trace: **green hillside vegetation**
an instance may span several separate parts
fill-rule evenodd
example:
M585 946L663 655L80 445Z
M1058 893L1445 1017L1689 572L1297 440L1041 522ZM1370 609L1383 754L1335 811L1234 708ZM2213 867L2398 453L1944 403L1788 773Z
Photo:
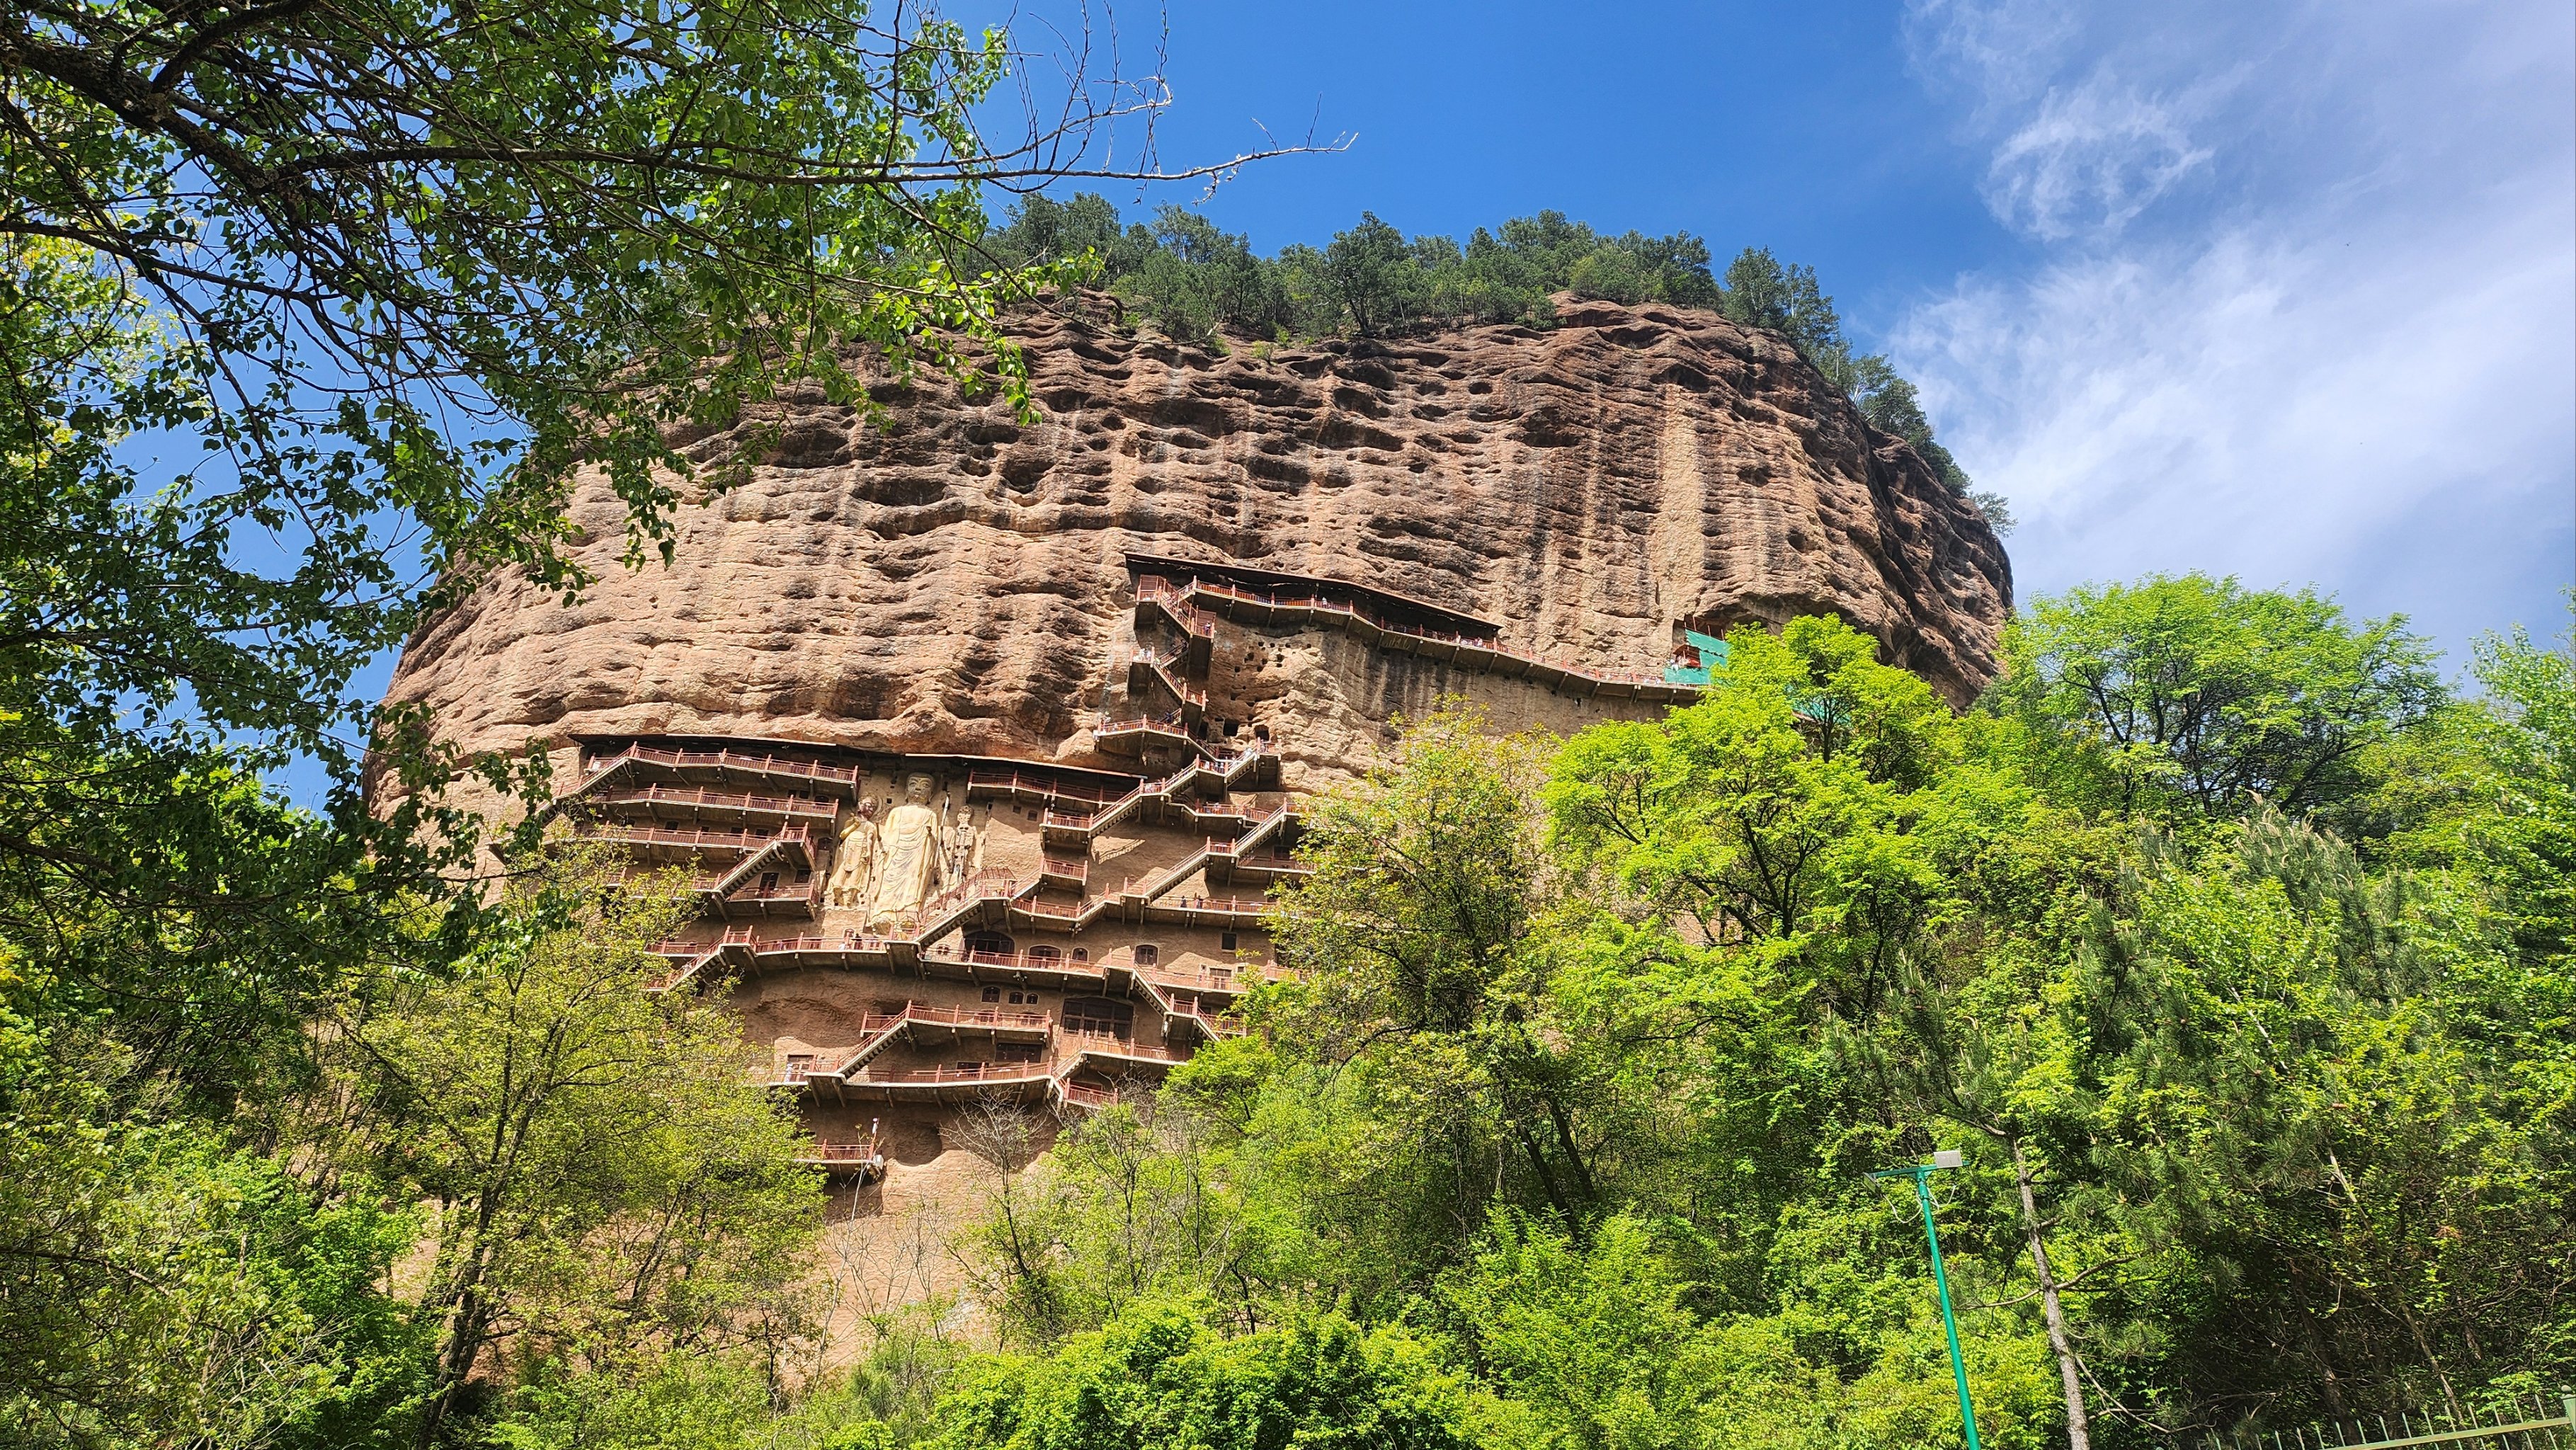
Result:
M2576 655L2498 639L2478 655L2479 699L2450 698L2395 621L2354 626L2329 603L2190 575L2042 600L2010 632L2007 671L1978 710L1960 716L1832 619L1733 634L1733 662L1707 700L1655 724L1601 726L1568 740L1493 737L1469 714L1419 721L1391 765L1319 806L1306 848L1318 874L1275 911L1283 955L1306 974L1254 1003L1255 1032L1194 1058L1151 1107L1081 1122L986 1232L987 1292L1025 1352L1016 1444L1227 1444L1173 1433L1123 1441L1080 1430L1037 1388L1098 1363L1104 1340L1176 1311L1232 1336L1346 1317L1433 1343L1467 1387L1456 1422L1481 1444L1525 1446L1942 1446L1962 1443L1912 1195L1866 1174L1959 1148L1967 1167L1935 1178L1986 1445L2160 1446L2199 1432L2503 1402L2576 1375L2576 1041L2567 873L2576 862Z
M1266 258L1189 208L1166 204L1146 223L1125 223L1107 198L1087 192L1061 202L1036 194L1014 203L1007 224L985 235L984 250L1007 267L1091 260L1099 283L1129 300L1142 320L1176 340L1211 346L1349 335L1375 337L1476 323L1554 324L1553 294L1562 292L1626 304L1658 303L1717 310L1739 323L1778 332L1878 429L1906 439L1953 492L1973 498L1999 532L2010 532L2013 518L2001 496L1978 490L1935 435L1914 388L1881 354L1854 354L1834 305L1809 267L1783 263L1767 249L1746 248L1716 274L1708 244L1693 235L1602 234L1553 210L1475 231L1463 245L1442 234L1408 237L1370 213L1323 248L1293 244Z

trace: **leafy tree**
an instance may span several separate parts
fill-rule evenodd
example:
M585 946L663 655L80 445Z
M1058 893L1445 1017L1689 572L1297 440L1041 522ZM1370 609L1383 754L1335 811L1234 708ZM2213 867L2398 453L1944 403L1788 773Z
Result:
M1854 356L1831 298L1824 295L1811 267L1782 263L1767 249L1748 248L1728 265L1722 310L1738 323L1782 333L1833 387L1851 397L1873 427L1905 439L1953 493L1971 499L1999 536L2014 527L2008 505L1999 494L1975 491L1967 474L1936 438L1913 383L1901 377L1883 354Z
M1947 710L1918 678L1874 662L1874 643L1836 620L1796 620L1776 637L1755 628L1736 629L1724 682L1702 703L1658 725L1604 726L1569 743L1546 790L1558 845L1571 860L1606 877L1658 918L1684 923L1700 946L1745 943L1750 958L1785 977L1810 1010L1868 1017L1892 989L1906 940L1940 907L1941 885L1910 837L1936 778L1961 750Z
M986 247L1006 262L1022 266L1077 259L1090 254L1102 260L1111 274L1120 276L1131 270L1138 259L1133 253L1120 250L1125 241L1116 207L1098 193L1084 192L1063 203L1037 192L1012 201L1007 225L986 236Z
M2568 1122L2540 1064L2563 1056L2528 1007L2563 1008L2565 992L2498 993L2495 965L2447 958L2469 945L2420 907L2406 877L2370 875L2346 846L2305 826L2259 815L2197 857L2165 862L2150 879L2133 920L2105 942L2085 1021L2099 1059L2094 1088L2117 1127L2116 1163L2165 1223L2230 1289L2201 1303L2199 1332L2176 1325L2177 1380L2201 1389L2294 1383L2312 1387L2309 1413L2348 1414L2373 1401L2420 1396L2459 1405L2472 1362L2550 1365L2565 1351L2562 1298L2576 1259ZM2224 1344L2227 1363L2202 1359Z
M364 1201L319 1204L275 1161L231 1146L182 1114L144 1115L120 1100L134 1065L110 1040L87 1039L104 1064L79 1061L65 1031L42 1036L23 1012L7 1012L9 1043L0 1056L0 1215L8 1235L0 1260L0 1408L18 1445L43 1446L187 1442L214 1446L345 1443L416 1387L419 1340L380 1283L417 1228L410 1215Z
M1923 413L1915 386L1897 373L1884 356L1872 354L1851 358L1847 388L1872 426L1905 439L1953 492L1973 499L2000 536L2012 530L2012 520L2007 504L1999 494L1974 491L1970 480L1947 449L1936 441L1930 419Z
M782 1347L802 1326L794 1288L819 1221L819 1175L796 1164L802 1135L748 1067L738 1022L724 1008L689 994L648 991L668 967L648 949L686 914L687 894L676 883L639 879L608 891L598 868L577 858L513 891L498 930L449 975L392 981L336 1024L341 1081L314 1105L315 1147L364 1164L397 1196L438 1205L426 1229L428 1279L416 1310L437 1338L417 1444L430 1445L488 1353L516 1364L622 1374L662 1353Z
M972 1239L985 1267L978 1294L1002 1308L1014 1332L1049 1343L1071 1332L1101 1328L1140 1301L1204 1300L1216 1305L1243 1328L1258 1327L1265 1307L1244 1292L1251 1285L1264 1298L1295 1278L1280 1251L1305 1229L1264 1199L1258 1164L1233 1148L1229 1134L1183 1091L1140 1110L1122 1104L1068 1124L1032 1170L1009 1182L997 1177L992 1211ZM965 1138L999 1170L1015 1171L1011 1145L1035 1129L1012 1109L993 1106L970 1122Z
M1848 348L1833 300L1823 293L1812 268L1797 264L1784 265L1766 248L1747 248L1729 264L1724 275L1725 299L1721 306L1727 316L1744 325L1779 332L1833 381L1847 386Z
M1065 202L1034 195L1016 204L1008 225L986 235L984 250L1013 263L1061 262L1096 269L1102 283L1133 302L1154 328L1178 340L1221 347L1225 335L1263 339L1351 332L1366 338L1423 326L1496 321L1551 326L1558 292L1636 305L1659 303L1718 309L1745 325L1781 332L1834 389L1852 397L1872 426L1905 439L1952 492L1971 499L2000 536L2014 525L2001 495L1976 491L1949 451L1937 442L1914 389L1882 355L1854 356L1830 297L1823 295L1812 268L1781 263L1768 249L1745 249L1719 282L1705 241L1691 234L1606 236L1553 210L1474 232L1463 247L1446 235L1405 236L1370 212L1323 249L1293 244L1269 259L1185 208L1165 205L1151 224L1119 228L1117 208L1094 192Z
M1124 287L1140 298L1157 327L1176 339L1200 342L1213 340L1221 329L1261 336L1277 326L1285 304L1243 237L1228 235L1186 208L1167 205L1158 213L1148 243L1130 247L1135 258L1127 263Z
M1286 895L1272 917L1273 938L1307 975L1268 1009L1273 1029L1319 1061L1350 1065L1377 1106L1370 1118L1392 1129L1360 1161L1414 1180L1421 1193L1405 1211L1421 1215L1406 1232L1430 1243L1475 1231L1496 1181L1519 1185L1558 1214L1579 1222L1594 1213L1601 1195L1595 1158L1608 1144L1593 1111L1616 1092L1578 1044L1594 1037L1561 1014L1589 1015L1575 980L1539 941L1534 918L1546 908L1535 804L1541 760L1536 740L1486 741L1472 715L1442 713L1409 731L1392 766L1320 805L1308 821L1306 846L1319 868L1309 887Z
M1323 277L1344 316L1360 336L1371 336L1410 316L1422 290L1419 268L1401 233L1365 211L1358 226L1336 235L1323 257Z
M2149 577L2138 584L2084 587L2033 602L2005 631L2002 674L1989 691L1988 708L2025 724L2047 761L2053 788L2083 805L2148 816L2184 811L2233 816L2261 803L2339 823L2371 784L2366 768L2374 752L2421 726L2444 697L2426 642L2407 631L2401 615L2355 625L2332 600L2314 594L2248 590L2234 580L2191 574Z
M2576 962L2576 787L2576 633L2553 649L2536 645L2524 630L2477 641L2470 670L2480 697L2442 710L2418 738L2401 740L2367 764L2376 786L2366 817L2392 832L2390 853L2410 865L2453 873L2476 893L2481 908L2537 973L2556 976Z
M1644 1223L1623 1214L1604 1221L1588 1249L1542 1226L1509 1214L1499 1216L1487 1247L1447 1281L1446 1292L1500 1395L1484 1412L1493 1443L1555 1447L1620 1447L1624 1450L1755 1444L1792 1450L1836 1444L1831 1427L1841 1386L1767 1326L1728 1328L1705 1321L1683 1302L1690 1288L1657 1253Z
M597 463L628 506L631 548L666 546L676 483L698 471L663 439L666 424L723 422L786 379L813 377L843 400L859 399L854 347L973 374L973 357L939 340L963 335L1017 387L993 314L1017 281L976 278L947 255L982 232L976 189L1005 169L967 119L1002 71L1001 42L934 19L893 33L831 4L749 18L685 12L518 14L505 27L441 8L220 7L183 13L77 3L30 14L0 42L11 82L0 164L14 402L5 499L8 703L88 749L185 751L187 727L318 756L344 783L370 736L350 672L403 637L420 612L508 566L569 592L584 581L562 549L564 492L576 461ZM173 466L154 479L120 439L153 433ZM85 759L63 759L43 779L68 796L95 779Z
M1225 1450L1238 1446L1294 1445L1322 1450L1466 1450L1463 1389L1420 1340L1392 1326L1366 1330L1339 1315L1304 1316L1282 1326L1232 1338L1219 1336L1178 1305L1143 1306L1104 1330L1078 1336L1046 1358L1003 1357L976 1367L942 1408L943 1429L933 1444L948 1450Z

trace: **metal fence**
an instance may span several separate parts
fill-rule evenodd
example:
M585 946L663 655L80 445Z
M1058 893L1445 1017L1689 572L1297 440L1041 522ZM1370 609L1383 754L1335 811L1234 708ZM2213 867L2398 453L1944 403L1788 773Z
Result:
M2576 1395L2561 1395L2553 1408L2540 1398L2454 1414L2448 1411L2399 1412L2394 1418L2378 1414L2280 1429L2240 1430L2185 1442L2188 1450L2391 1450L2395 1447L2455 1447L2459 1450L2576 1450Z

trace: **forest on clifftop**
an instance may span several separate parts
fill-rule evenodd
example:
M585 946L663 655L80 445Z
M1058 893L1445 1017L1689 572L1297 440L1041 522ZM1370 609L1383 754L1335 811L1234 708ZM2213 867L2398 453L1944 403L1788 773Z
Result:
M1006 223L984 235L978 251L1006 268L1067 264L1134 303L1140 320L1177 340L1221 347L1352 333L1364 337L1481 323L1552 326L1555 293L1632 304L1655 303L1707 309L1781 336L1878 430L1906 439L1953 492L1972 499L2000 535L2014 525L2005 499L1977 488L1936 436L1915 389L1883 355L1857 353L1814 270L1748 245L1718 274L1706 241L1693 235L1602 234L1553 210L1475 231L1464 244L1443 235L1406 236L1371 213L1321 247L1293 244L1266 258L1189 208L1165 204L1148 222L1122 223L1115 205L1096 193L1078 193L1067 202L1036 194L1014 202Z

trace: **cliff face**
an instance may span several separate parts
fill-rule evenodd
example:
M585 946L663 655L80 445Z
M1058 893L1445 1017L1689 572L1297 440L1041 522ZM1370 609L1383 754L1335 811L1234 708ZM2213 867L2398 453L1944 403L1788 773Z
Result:
M602 584L570 609L515 581L499 581L422 630L401 659L390 697L431 703L448 738L471 749L518 748L533 735L732 735L828 742L872 750L1096 760L1087 731L1129 644L1127 552L1240 563L1392 590L1497 621L1504 644L1605 670L1654 669L1670 656L1679 622L1702 628L1830 610L1880 639L1884 655L1963 703L1987 681L2011 596L2008 560L1985 522L1901 443L1873 432L1780 341L1699 312L1575 302L1553 332L1492 325L1426 340L1208 353L1038 315L1021 331L1044 420L1023 427L1000 405L887 385L888 428L819 402L773 410L782 441L743 489L682 511L675 564L619 568L620 506L601 486L584 488L574 510ZM732 440L695 443L710 458Z

